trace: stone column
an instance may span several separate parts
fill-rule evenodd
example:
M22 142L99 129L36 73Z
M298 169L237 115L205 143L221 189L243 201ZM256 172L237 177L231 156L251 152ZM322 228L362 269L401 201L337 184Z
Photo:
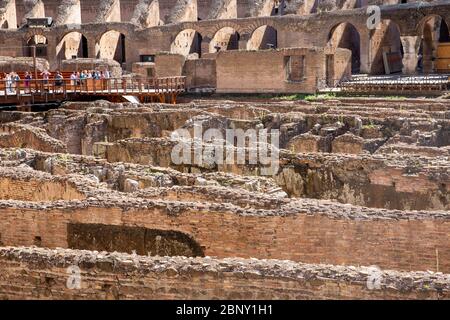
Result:
M369 74L371 69L370 47L371 45L370 36L370 32L363 32L365 33L360 33L360 73Z
M401 40L403 47L404 51L403 64L403 73L411 75L416 73L417 66L418 62L418 51L419 47L420 37L416 36L401 36Z

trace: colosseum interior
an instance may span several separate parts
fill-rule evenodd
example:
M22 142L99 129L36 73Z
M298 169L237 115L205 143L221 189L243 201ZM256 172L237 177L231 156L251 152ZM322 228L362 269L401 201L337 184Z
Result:
M0 9L0 300L168 299L185 300L354 300L450 300L450 31L450 1L305 0L1 0ZM245 134L241 145L223 140L229 132ZM264 149L272 161L261 161Z

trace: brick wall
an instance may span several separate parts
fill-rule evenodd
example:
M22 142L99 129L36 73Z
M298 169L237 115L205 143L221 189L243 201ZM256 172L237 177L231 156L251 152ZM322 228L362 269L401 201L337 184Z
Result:
M200 59L196 60L187 60L184 67L183 75L187 76L186 83L187 88L216 87L216 61L212 59Z
M2 248L0 252L0 299L171 299L372 299L450 299L448 275L421 273L380 272L381 286L369 291L367 284L369 269L297 264L283 261L266 261L231 259L222 260L208 259L165 258L151 258L128 255L95 253L66 250L55 251L23 248ZM71 275L69 266L78 265L80 269L79 288L68 289L67 283Z
M315 49L285 49L276 51L269 50L265 51L225 51L219 53L216 60L217 70L217 92L253 93L272 92L282 93L292 92L315 93L318 79L324 79L325 73L324 63L325 57L323 50ZM286 72L286 59L290 56L296 56L298 55L305 55L305 60L304 79L300 81L287 81Z
M156 71L156 77L168 77L181 76L183 68L185 61L185 57L181 55L175 54L159 54L161 55L156 55L155 59Z
M0 202L2 222L0 232L3 245L28 246L33 245L35 237L41 237L44 248L67 247L67 223L84 223L138 226L153 229L179 231L191 236L200 244L206 256L272 259L285 259L310 263L324 263L338 265L377 265L383 268L401 270L437 270L450 273L450 222L444 213L404 212L371 209L339 205L304 204L298 203L292 208L276 210L247 210L229 205L227 207L202 203L195 204L144 200L123 203L118 200L95 201L91 200L62 205L56 204L45 206L6 202Z
M68 182L56 182L50 181L30 180L12 179L14 178L0 177L0 200L11 200L9 199L25 201L51 201L66 200L85 199L85 196L72 185Z

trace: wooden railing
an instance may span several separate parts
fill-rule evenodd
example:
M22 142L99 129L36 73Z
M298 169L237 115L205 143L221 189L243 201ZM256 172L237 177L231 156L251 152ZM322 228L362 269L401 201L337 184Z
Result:
M63 95L65 96L73 94L92 95L147 95L170 94L178 94L184 92L186 87L186 77L169 77L167 78L157 78L145 80L130 78L86 79L81 80L61 79L62 80L51 79L47 80L39 79L26 80L22 79L18 81L1 79L0 81L0 96L10 97L12 96L47 95Z

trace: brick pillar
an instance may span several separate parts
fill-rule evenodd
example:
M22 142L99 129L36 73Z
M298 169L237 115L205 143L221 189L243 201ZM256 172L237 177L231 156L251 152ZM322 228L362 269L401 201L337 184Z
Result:
M57 39L54 37L47 37L48 44L47 45L47 58L49 63L50 69L51 70L55 70L59 68L60 68L59 61L56 50L57 43Z
M97 53L96 46L97 42L95 38L96 37L90 37L86 36L88 47L88 57L91 58L97 58Z
M370 32L365 32L360 34L360 73L364 73L369 74L371 69L370 47L371 45L370 36Z
M251 35L249 34L241 34L239 40L239 50L247 50L247 46L249 41L251 37Z
M435 44L438 43L438 39L436 39L436 35L433 31L432 36L432 38L430 42L430 43L425 44L424 42L423 53L423 73L427 74L432 73L435 69L435 61L434 61L437 56L437 48Z
M418 51L420 38L417 36L401 36L401 40L403 47L404 51L403 64L403 74L415 74L416 72L418 61Z
M206 36L202 38L201 47L202 56L203 55L209 53L210 53L210 48L211 38L210 38Z

